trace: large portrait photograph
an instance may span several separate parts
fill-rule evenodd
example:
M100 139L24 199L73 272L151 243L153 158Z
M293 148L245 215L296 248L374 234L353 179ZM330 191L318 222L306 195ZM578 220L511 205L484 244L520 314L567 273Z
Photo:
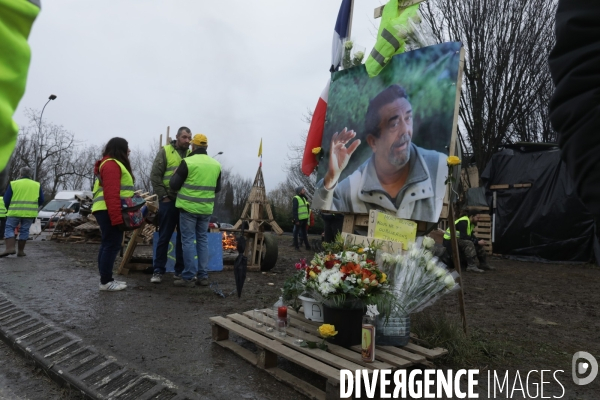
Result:
M316 209L352 213L366 213L374 209L395 215L400 218L418 221L437 222L441 214L446 188L445 181L448 173L447 160L456 131L460 85L461 43L451 42L422 48L395 56L377 77L369 78L364 65L333 73L329 93L322 145L322 157L317 168L317 185L311 206Z

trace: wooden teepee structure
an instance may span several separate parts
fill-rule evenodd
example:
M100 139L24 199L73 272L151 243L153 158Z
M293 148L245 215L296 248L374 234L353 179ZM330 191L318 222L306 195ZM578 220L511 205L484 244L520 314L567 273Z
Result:
M240 218L234 226L234 229L239 229L242 225L244 221L248 222L250 231L264 231L264 224L270 225L271 229L278 234L282 234L283 231L274 219L270 205L267 198L262 171L262 166L260 164L251 190L247 201ZM264 216L266 210L266 219Z

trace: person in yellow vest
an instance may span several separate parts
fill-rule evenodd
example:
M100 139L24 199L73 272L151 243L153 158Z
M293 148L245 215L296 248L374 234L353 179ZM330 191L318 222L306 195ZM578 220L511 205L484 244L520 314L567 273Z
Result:
M0 240L4 240L4 233L6 221L7 214L7 210L4 202L3 195L1 195L0 198Z
M179 225L179 209L175 207L177 193L169 188L169 182L175 171L182 161L190 152L189 147L192 136L189 127L180 127L176 135L176 139L160 149L154 160L150 176L153 189L159 200L159 211L158 216L159 236L154 257L152 283L160 283L166 271L166 265L168 257L169 246L173 233L177 228L177 237L175 247L175 279L179 279L184 268L181 235Z
M299 245L305 244L307 250L312 250L307 237L307 227L310 216L310 210L308 201L306 197L306 192L304 187L297 187L295 190L296 194L292 200L292 208L294 228L293 231L293 247L299 252Z
M213 212L215 195L221 190L221 164L207 155L208 139L204 134L195 134L192 140L192 153L182 161L169 181L171 190L178 192L175 205L180 211L179 223L182 241L184 266L185 266L180 279L174 281L174 286L187 287L192 287L196 285L208 286L208 227L210 218Z
M121 199L133 197L134 191L134 178L128 156L130 152L127 141L122 138L116 137L109 140L104 149L102 159L96 161L94 168L94 174L97 178L93 189L93 197L92 212L100 228L101 234L101 241L98 258L98 267L100 275L99 291L118 291L126 289L126 283L114 280L112 274L114 263L120 250L123 237L124 224L121 207Z
M4 203L7 210L6 226L4 231L5 243L5 250L0 256L3 257L17 253L17 256L26 256L24 249L29 236L29 230L31 225L37 216L39 207L44 203L44 197L41 185L37 182L31 179L32 174L30 167L24 167L20 169L20 179L10 182L3 197ZM18 253L15 249L16 240L15 235L15 229L20 225L18 245Z
M24 93L31 56L31 51L27 41L33 23L40 11L40 0L0 0L0 89L0 172L5 169L17 142L18 126L12 117ZM4 191L4 183L0 175L0 188Z
M478 221L478 217L475 211L469 211L455 221L456 232L459 250L465 257L467 261L467 271L481 273L485 270L491 270L495 268L487 264L485 250L483 246L486 242L475 237L473 230ZM450 228L448 228L443 237L443 245L450 254L452 253L451 238ZM479 259L479 268L476 266Z

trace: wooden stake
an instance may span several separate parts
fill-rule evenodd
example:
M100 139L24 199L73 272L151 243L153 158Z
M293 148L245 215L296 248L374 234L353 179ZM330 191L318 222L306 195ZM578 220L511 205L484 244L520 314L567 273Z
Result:
M170 142L171 141L170 136L170 126L168 126L167 129L166 137L166 141L165 145L168 145Z
M468 337L468 331L464 300L463 281L461 270L459 251L458 242L456 235L455 219L454 212L454 204L451 202L449 205L449 224L451 236L451 243L453 255L453 261L455 269L459 275L459 282L460 288L458 294L459 306L463 327L464 332Z

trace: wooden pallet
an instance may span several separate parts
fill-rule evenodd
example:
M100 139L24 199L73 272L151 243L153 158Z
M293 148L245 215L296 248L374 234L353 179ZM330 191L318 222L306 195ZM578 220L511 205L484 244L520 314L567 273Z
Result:
M280 381L285 383L309 398L322 400L339 399L340 369L367 369L371 371L375 369L403 369L415 365L431 366L430 361L447 353L445 349L438 348L431 350L412 343L401 348L390 346L377 346L376 361L372 363L361 361L360 346L355 346L350 349L328 343L328 351L303 347L294 344L294 338L298 337L304 340L317 342L322 340L316 336L317 328L320 324L305 319L303 315L288 309L290 320L286 336L282 337L276 330L268 333L264 327L256 327L253 310L239 314L231 314L226 317L217 316L210 318L213 339L218 345L231 350L252 364L262 369ZM281 357L325 378L326 383L324 388L319 388L279 368L277 358ZM229 332L255 344L259 349L256 354L229 339ZM265 309L260 312L270 318L266 318L266 325L274 327L273 310ZM305 332L299 333L292 328L302 327Z
M490 215L486 214L477 214L479 221L474 229L474 233L477 238L485 240L487 243L484 247L487 255L492 255L492 240L491 232L492 228L491 219Z

